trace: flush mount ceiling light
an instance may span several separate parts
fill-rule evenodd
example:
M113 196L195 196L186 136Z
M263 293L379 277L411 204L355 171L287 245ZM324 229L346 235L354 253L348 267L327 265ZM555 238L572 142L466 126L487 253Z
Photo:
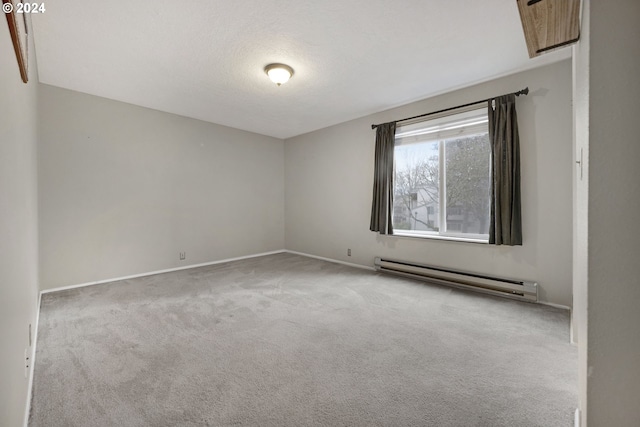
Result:
M277 63L273 63L266 66L265 71L271 80L279 86L284 83L285 83L291 78L295 71L289 66L284 64Z

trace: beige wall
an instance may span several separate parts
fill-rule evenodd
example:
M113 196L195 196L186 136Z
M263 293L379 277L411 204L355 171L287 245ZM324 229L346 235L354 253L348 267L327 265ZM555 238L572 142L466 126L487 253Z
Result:
M285 236L287 249L364 265L372 267L374 256L384 256L503 276L535 280L539 282L541 300L568 306L572 305L572 151L571 62L567 60L534 70L517 74L320 130L287 140L285 148L286 187ZM528 96L518 98L518 105L522 158L523 227L524 243L523 247L498 247L479 244L379 236L368 230L371 205L375 134L369 125L432 111L518 90L526 86L532 91ZM352 257L347 256L347 248L352 248Z
M8 427L22 426L27 398L28 380L24 378L24 350L29 347L28 337L29 323L35 325L37 304L38 272L37 199L37 159L36 155L37 137L37 72L34 56L30 58L30 83L22 84L7 25L3 21L0 26L0 425ZM33 54L33 45L29 50Z
M39 111L40 116L39 167L41 288L46 289L137 274L282 249L284 245L283 141L277 139L49 86L41 85ZM186 251L186 261L180 261L178 254Z
M588 280L588 325L587 359L589 374L587 381L587 417L589 426L640 426L640 420L640 227L639 223L640 201L640 140L637 123L640 116L640 28L640 3L636 0L624 0L613 3L593 1L584 3L590 8L589 93Z

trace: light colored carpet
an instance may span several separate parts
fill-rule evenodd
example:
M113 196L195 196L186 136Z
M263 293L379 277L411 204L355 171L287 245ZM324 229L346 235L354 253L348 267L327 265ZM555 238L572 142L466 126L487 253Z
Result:
M290 254L281 254L43 295L39 327L30 426L484 426L571 426L577 402L577 350L569 344L567 311L422 283Z

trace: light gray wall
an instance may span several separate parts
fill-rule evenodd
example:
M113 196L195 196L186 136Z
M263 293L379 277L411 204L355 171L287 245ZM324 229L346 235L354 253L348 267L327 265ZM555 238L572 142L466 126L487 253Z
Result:
M37 73L33 46L29 49L31 53L29 75L31 82L27 84L22 83L6 22L1 22L0 29L0 425L8 427L21 426L24 420L28 383L24 376L24 350L29 347L28 336L29 324L35 325L38 283L37 188Z
M640 116L640 32L640 3L636 0L617 1L614 8L609 2L590 2L589 101L588 277L588 341L587 418L590 426L640 426L640 228L639 223L640 201L640 140L637 121Z
M41 288L46 289L95 281L283 249L284 237L283 141L277 139L58 88L42 85L40 91L40 132L39 151ZM179 251L186 251L187 260L179 261Z
M544 301L570 306L572 302L572 150L571 62L567 60L545 67L517 74L327 128L286 140L285 151L286 184L285 235L287 249L372 267L374 256L384 256L503 276L537 280L541 286L540 297ZM521 142L524 246L520 247L498 247L479 244L379 236L369 231L375 134L370 125L454 106L521 89L527 85L531 91L530 95L517 99ZM347 248L352 248L352 257L347 256Z

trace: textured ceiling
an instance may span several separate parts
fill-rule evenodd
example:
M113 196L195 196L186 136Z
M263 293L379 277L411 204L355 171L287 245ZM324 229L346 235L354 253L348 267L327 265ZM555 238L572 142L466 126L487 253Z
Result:
M32 16L40 82L280 138L287 138L510 73L539 66L569 57L571 49L567 48L533 59L528 57L515 0L329 0L315 1L293 0L246 0L240 1L202 0L180 1L156 0L113 0L107 1L58 0L46 4L46 13ZM294 78L278 88L264 75L263 66L273 62L283 62L295 68Z

